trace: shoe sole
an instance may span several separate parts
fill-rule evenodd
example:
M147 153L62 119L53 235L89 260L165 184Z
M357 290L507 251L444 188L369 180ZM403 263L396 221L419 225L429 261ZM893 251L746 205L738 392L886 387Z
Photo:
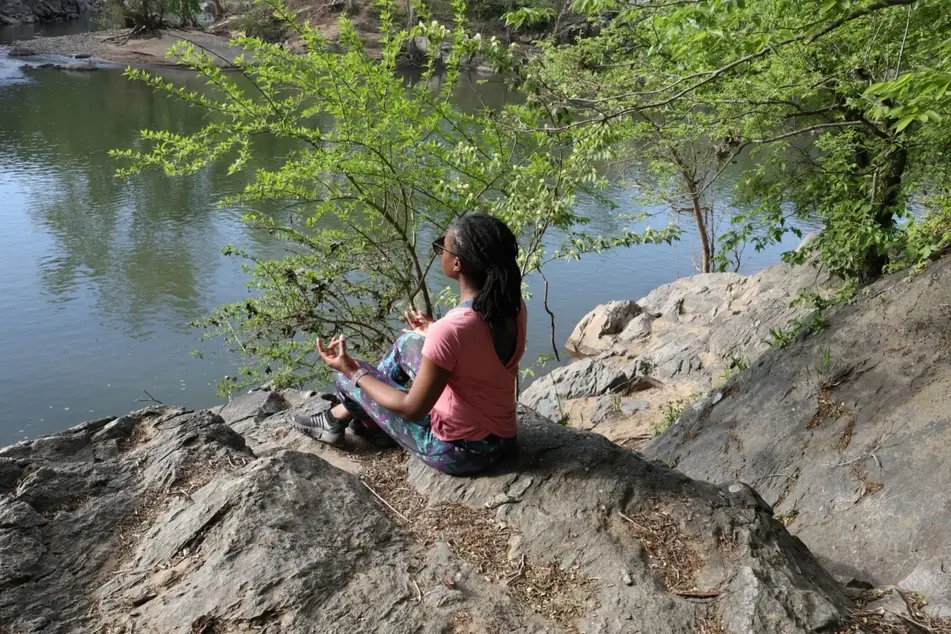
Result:
M330 445L341 445L344 437L344 432L335 433L325 430L320 430L300 424L292 420L291 422L292 426L309 436L322 443Z

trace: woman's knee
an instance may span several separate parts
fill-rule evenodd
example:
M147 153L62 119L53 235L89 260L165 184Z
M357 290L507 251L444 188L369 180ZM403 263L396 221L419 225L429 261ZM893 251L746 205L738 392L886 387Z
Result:
M417 349L421 350L424 342L424 337L414 332L404 332L396 340L395 345L399 350Z
M400 361L400 365L406 368L412 368L410 374L414 375L418 371L422 361L422 352L424 345L425 338L423 336L413 332L408 332L402 334L397 340L395 345Z

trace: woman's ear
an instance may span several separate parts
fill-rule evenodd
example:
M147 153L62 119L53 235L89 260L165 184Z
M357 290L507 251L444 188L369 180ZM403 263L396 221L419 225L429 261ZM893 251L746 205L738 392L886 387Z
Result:
M462 268L462 266L460 258L454 256L453 261L452 270L456 273L460 273Z

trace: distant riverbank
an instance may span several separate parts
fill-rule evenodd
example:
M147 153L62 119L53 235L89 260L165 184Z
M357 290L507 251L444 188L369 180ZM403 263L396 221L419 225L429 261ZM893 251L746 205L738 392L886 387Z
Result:
M190 42L210 52L218 65L229 65L240 52L224 38L205 31L193 30L166 30L156 37L146 38L130 38L131 29L115 29L103 31L71 34L53 37L40 37L18 42L7 52L9 56L23 59L24 63L30 64L37 58L48 56L71 58L89 58L107 64L162 67L178 65L175 59L166 54L170 48L181 41Z

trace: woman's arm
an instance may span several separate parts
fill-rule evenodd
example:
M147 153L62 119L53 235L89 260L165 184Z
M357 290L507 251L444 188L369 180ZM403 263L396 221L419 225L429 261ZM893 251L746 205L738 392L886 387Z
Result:
M358 386L373 400L407 420L414 421L421 419L430 412L448 383L450 371L444 369L428 358L423 357L420 369L408 393L395 388L369 375L358 376ZM322 347L320 339L316 341L317 351L325 362L332 368L351 378L360 368L359 364L347 354L345 337L338 337L331 340L326 349Z
M426 357L423 356L420 369L409 391L404 392L367 374L358 379L358 386L373 400L409 421L415 421L421 419L431 411L448 383L450 372L442 368ZM357 370L345 374L349 377Z

